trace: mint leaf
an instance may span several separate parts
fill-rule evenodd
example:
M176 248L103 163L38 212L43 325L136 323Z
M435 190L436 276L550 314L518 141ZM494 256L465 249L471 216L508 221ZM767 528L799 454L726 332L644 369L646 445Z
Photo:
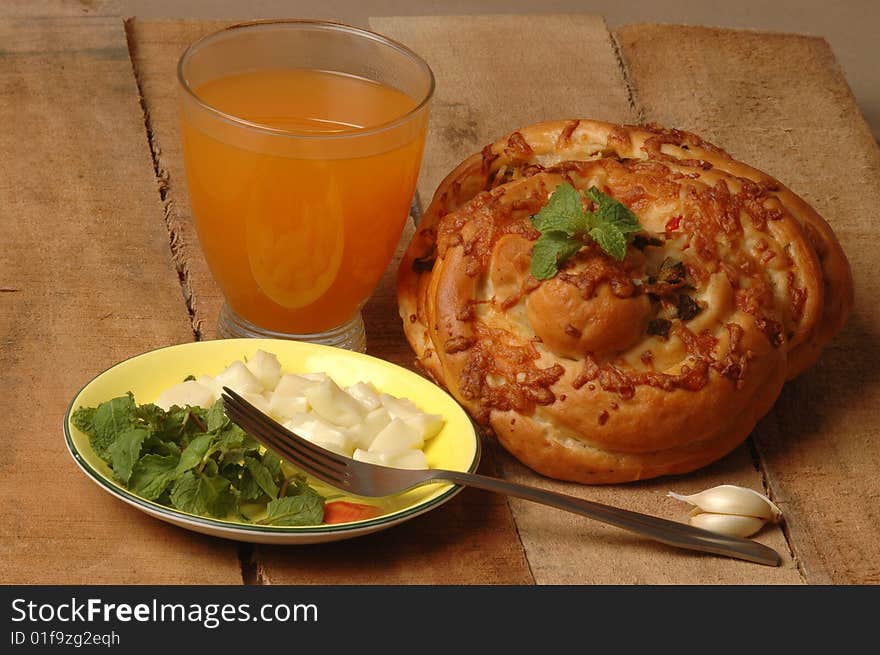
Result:
M190 409L173 406L165 414L161 427L155 432L161 439L174 442L183 445L186 437L190 434L192 427Z
M309 485L306 476L302 474L298 474L291 478L286 491L285 496L292 496L310 492L310 491L314 491Z
M301 525L318 525L323 522L324 510L324 499L308 486L308 490L293 496L288 496L270 501L267 506L267 517L258 522L261 524L290 526Z
M215 476L219 474L219 466L216 460L212 458L207 458L209 459L205 460L204 466L200 467L200 472L206 475L211 476Z
M224 454L228 452L237 450L244 451L248 436L241 428L231 423L219 432L219 439L220 449Z
M241 472L241 476L238 487L242 501L253 501L258 499L263 495L263 491L262 491L249 470L246 468Z
M142 452L144 454L156 454L165 456L168 455L173 455L179 458L181 451L180 447L174 442L169 440L167 441L162 440L156 433L152 433L144 442Z
M173 505L178 509L196 514L206 513L208 503L216 494L211 494L212 488L208 485L202 483L201 478L189 470L178 479L171 491L170 498Z
M120 434L132 425L134 421L133 412L135 405L133 397L131 393L100 404L93 415L94 436L91 440L92 446L98 455L109 462L109 456L108 449Z
M552 278L558 271L558 265L575 254L583 245L580 241L569 236L563 232L553 231L545 232L534 242L530 267L530 272L533 277L540 280Z
M627 206L594 187L590 187L585 194L597 205L596 211L590 214L590 227L612 227L625 234L641 231L638 218Z
M205 423L208 432L214 432L224 427L229 421L229 420L224 411L224 404L222 399L218 399L205 414Z
M207 434L202 434L194 437L181 454L179 463L177 469L177 473L181 474L199 465L207 453L214 439L213 435Z
M163 456L152 454L146 454L133 466L128 483L128 487L137 494L149 500L154 500L163 494L169 485L176 477L176 471L179 458L173 455Z
M138 423L143 425L152 432L161 430L165 424L167 419L166 412L160 407L156 405L147 403L148 404L137 405L133 408L132 415Z
M236 490L227 484L227 486L219 491L215 499L209 503L209 512L216 517L221 518L225 518L231 514L238 513L239 501L239 496Z
M245 452L252 452L259 453L261 447L259 442L254 438L248 434L245 434L242 446Z
M221 476L209 476L196 473L192 471L187 471L177 481L171 491L170 499L173 506L180 510L194 514L214 513L211 509L217 509L218 496L229 487L229 481Z
M261 449L260 443L226 418L222 404L218 402L208 409L197 407L173 407L166 412L154 404L137 405L131 393L110 400L94 408L82 407L71 413L71 425L88 435L95 451L109 464L115 478L140 497L195 514L216 516L233 520L241 519L241 502L253 502L248 514L263 514L269 502L277 497L284 478L281 461L275 453ZM300 498L292 507L277 506L273 519L282 524L298 525L307 523L320 524L323 519L323 499L304 479L297 478L285 486L285 496Z
M568 183L564 183L557 186L556 190L550 195L547 202L536 215L532 216L531 220L536 229L543 233L552 231L563 232L569 236L573 236L587 229L587 224L582 205L580 193Z
M272 451L267 449L264 453L261 460L263 464L275 479L281 474L281 459Z
M595 211L584 211L580 193L567 182L558 186L538 213L531 219L534 226L541 232L541 236L534 242L530 267L531 275L540 281L557 275L560 265L579 251L587 237L591 238L609 255L619 261L625 259L627 244L627 236L641 229L637 217L628 207L592 186L585 193L595 206Z
M276 498L278 494L278 488L275 483L273 474L270 471L263 463L251 457L245 457L244 460L247 470L251 475L258 486L264 492L271 498Z
M140 458L141 449L145 439L150 435L146 429L138 428L130 428L118 436L108 449L108 453L113 471L114 478L121 482L128 484L133 468Z
M96 408L88 407L80 407L71 414L71 422L74 427L89 437L91 442L96 436L94 425L94 416L96 412Z
M641 227L636 216L628 207L594 187L587 190L587 195L597 206L596 210L588 215L588 219L590 226L589 236L595 240L604 251L618 261L622 261L626 257L627 235L639 231Z
M617 229L611 225L598 225L589 231L590 237L597 242L604 251L617 260L621 261L625 258L627 241L624 233Z

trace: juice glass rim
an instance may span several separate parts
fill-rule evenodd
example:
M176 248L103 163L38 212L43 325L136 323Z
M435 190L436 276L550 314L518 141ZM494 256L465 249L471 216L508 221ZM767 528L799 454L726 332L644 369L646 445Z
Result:
M275 136L314 140L326 140L347 139L376 134L393 129L408 122L424 110L433 97L436 83L434 74L427 62L410 48L384 35L366 29L331 21L302 19L265 19L237 23L203 36L188 46L178 60L177 75L179 83L188 96L204 110L220 119L241 127ZM416 106L395 119L370 127L339 133L313 133L277 128L247 120L223 111L200 98L191 86L184 73L185 63L200 47L230 32L240 31L274 25L283 25L309 27L321 30L344 32L354 36L365 38L390 47L412 60L427 74L428 84L427 90Z

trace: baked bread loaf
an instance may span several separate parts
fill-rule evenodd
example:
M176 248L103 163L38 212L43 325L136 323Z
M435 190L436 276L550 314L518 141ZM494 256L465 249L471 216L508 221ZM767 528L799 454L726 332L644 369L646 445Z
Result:
M772 177L731 158L727 153L690 133L653 126L623 126L587 120L542 123L513 132L460 164L439 186L399 267L398 302L405 333L424 371L445 388L520 461L546 476L585 483L616 483L690 471L718 459L742 442L778 397L783 384L815 362L824 344L842 327L853 304L850 265L830 227L810 206ZM588 238L551 278L538 280L529 272L534 243L541 235L531 220L563 183L578 189L585 212L594 207L587 191L595 188L631 209L642 229L630 237L620 262Z

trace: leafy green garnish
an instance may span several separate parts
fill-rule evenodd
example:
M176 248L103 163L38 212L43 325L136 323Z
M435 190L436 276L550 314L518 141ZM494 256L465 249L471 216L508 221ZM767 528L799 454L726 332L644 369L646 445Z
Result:
M211 476L191 471L187 471L176 481L170 495L171 502L175 508L194 514L204 515L225 516L219 514L219 509L229 511L228 501L222 498L224 492L229 491L230 481L220 476Z
M262 522L272 525L319 525L323 520L323 497L308 485L303 477L287 478L280 459L270 451L261 449L259 443L227 418L220 399L209 409L197 407L173 407L166 411L153 404L136 405L133 395L129 393L102 403L96 408L82 407L72 413L71 423L89 437L93 450L108 463L116 480L141 497L194 514L224 518L234 516L243 518L240 509L241 502L263 504L266 508L266 517Z
M109 448L120 434L133 425L133 412L135 405L132 393L127 395L115 398L98 406L94 411L91 429L85 431L90 435L92 445L98 455L109 462L110 457Z
M108 451L115 478L121 482L128 484L134 466L140 458L140 454L143 443L150 433L142 428L129 428L120 434L114 442L109 446Z
M96 438L94 431L94 416L96 412L96 408L81 407L71 415L71 421L75 427L89 437L90 441Z
M149 500L154 500L160 497L171 483L175 480L179 457L173 456L162 456L154 454L146 454L134 465L128 485L130 489L139 495Z
M530 268L531 275L537 279L549 279L557 274L560 265L573 256L585 245L587 238L592 239L609 255L620 262L624 259L629 235L642 230L637 217L628 207L594 187L587 189L586 196L596 208L592 211L584 210L581 193L567 182L558 186L538 213L532 217L532 224L542 233L534 243Z
M177 469L177 474L181 475L201 464L217 435L207 433L198 435L191 440L181 454Z
M296 484L288 487L286 496L269 502L267 506L267 516L259 523L269 525L313 525L323 523L324 509L324 498L302 480L297 480Z
M205 418L205 422L207 430L212 431L218 430L224 427L230 422L224 411L223 402L216 402L206 413Z
M275 483L272 473L269 470L262 462L257 460L252 457L245 457L244 460L248 470L256 484L266 495L273 499L277 498L278 492L278 487Z
M587 229L586 216L584 212L580 193L570 184L564 183L557 186L556 190L550 195L547 202L532 219L534 226L543 233L557 231L572 236Z
M558 273L558 265L573 256L583 247L583 243L577 238L558 231L543 232L540 238L534 243L530 268L531 275L537 279L550 279Z

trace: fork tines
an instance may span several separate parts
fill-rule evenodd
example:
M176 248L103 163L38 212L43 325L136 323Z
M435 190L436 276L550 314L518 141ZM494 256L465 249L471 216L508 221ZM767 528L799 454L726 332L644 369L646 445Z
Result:
M222 396L225 412L232 421L286 461L299 467L306 473L338 487L345 480L347 464L339 455L310 442L289 430L262 412L231 389L224 386Z

